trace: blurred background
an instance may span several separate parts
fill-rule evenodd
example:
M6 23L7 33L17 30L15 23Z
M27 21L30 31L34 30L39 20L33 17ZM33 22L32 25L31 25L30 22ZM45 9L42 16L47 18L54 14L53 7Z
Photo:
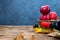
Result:
M40 7L44 5L50 5L51 11L56 11L59 17L60 15L60 0L0 0L0 25L31 25L36 24L38 19L39 19L40 15L41 15L39 11Z

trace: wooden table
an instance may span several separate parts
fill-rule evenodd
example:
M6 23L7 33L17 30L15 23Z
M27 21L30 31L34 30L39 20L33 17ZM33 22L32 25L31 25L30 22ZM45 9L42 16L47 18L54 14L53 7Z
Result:
M32 26L0 26L0 40L13 40L18 35L22 33L25 34L26 33L26 35L25 36L28 36L28 34L30 34L29 36L30 36L31 34L34 34L37 40L60 40L60 39L57 39L52 37L47 37L45 34L34 34L34 32L33 32L33 27ZM27 32L27 33L26 32ZM28 38L29 38L29 37Z

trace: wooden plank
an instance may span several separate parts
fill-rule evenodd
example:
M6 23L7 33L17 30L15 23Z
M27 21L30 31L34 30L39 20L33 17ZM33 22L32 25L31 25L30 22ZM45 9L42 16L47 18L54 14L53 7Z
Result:
M22 34L20 33L24 34L25 38L30 38L31 35L35 35L36 39L39 40L59 40L52 37L48 37L44 34L35 34L33 31L33 26L0 26L0 40L13 40L16 36Z

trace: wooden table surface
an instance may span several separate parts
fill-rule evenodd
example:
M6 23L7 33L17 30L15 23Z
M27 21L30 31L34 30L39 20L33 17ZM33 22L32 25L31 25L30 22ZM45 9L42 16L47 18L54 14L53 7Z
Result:
M52 38L54 37L49 37L44 34L35 34L34 33L33 31L33 27L31 26L0 26L0 40L12 40L18 35L22 33L26 36L24 37L30 38L28 36L34 35L33 34L36 35L35 36L36 38L38 40L60 40L60 39Z

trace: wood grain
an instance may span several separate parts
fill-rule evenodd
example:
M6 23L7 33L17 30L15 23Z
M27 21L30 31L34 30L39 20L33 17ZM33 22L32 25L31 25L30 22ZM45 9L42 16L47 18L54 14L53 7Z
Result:
M0 40L13 40L16 36L21 34L22 33L23 34L25 38L30 38L31 35L35 35L36 39L37 40L60 40L52 37L47 37L46 34L35 34L33 31L33 26L0 26Z

